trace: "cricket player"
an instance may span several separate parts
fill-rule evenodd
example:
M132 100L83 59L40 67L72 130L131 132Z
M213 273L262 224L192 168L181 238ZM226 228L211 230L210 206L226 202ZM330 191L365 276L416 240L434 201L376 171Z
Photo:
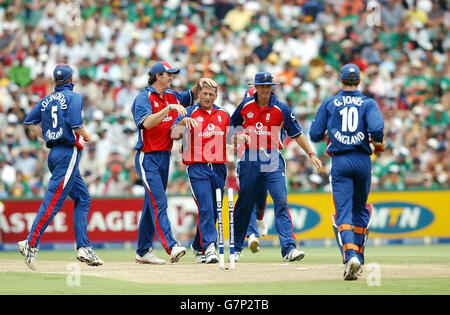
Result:
M294 139L312 160L314 166L319 170L322 166L321 161L316 157L292 112L286 104L278 100L272 92L272 86L278 84L273 81L273 76L267 72L260 72L255 75L254 85L257 91L253 97L245 98L236 109L231 118L231 123L236 132L250 136L250 140L239 162L239 196L235 206L235 260L238 261L248 227L249 222L256 199L255 188L261 185L265 185L269 191L274 202L275 224L281 245L281 253L284 261L299 261L305 256L304 252L297 250L297 245L293 230L293 225L288 209L285 170L286 164L279 150L283 148L281 140L282 129L286 131L287 135Z
M191 90L178 92L171 89L171 83L175 75L179 73L180 69L173 68L165 62L157 62L150 68L148 86L135 98L132 108L132 113L139 132L138 141L135 147L136 151L135 164L136 169L144 185L146 193L138 230L138 246L135 258L136 262L146 264L165 264L164 260L157 257L153 251L152 243L155 232L165 251L170 255L170 262L175 264L186 252L186 248L180 245L173 237L171 226L167 213L167 198L165 193L167 186L170 158L173 141L170 136L171 127L178 115L186 115L185 107L191 106L198 94L199 87L205 84L215 86L215 82L210 79L202 78L197 82Z
M346 64L341 68L340 73L341 90L336 94L323 102L317 112L310 129L310 139L315 142L322 141L327 132L329 144L326 151L332 156L331 160L332 164L330 178L335 209L335 232L337 241L343 255L343 261L345 265L344 274L344 280L356 280L361 264L364 264L364 248L367 239L370 214L370 205L366 205L371 183L371 152L370 141L374 147L374 153L378 154L384 151L384 124L381 113L375 100L365 96L357 89L360 82L360 69L355 64Z
M255 192L256 196L257 196L248 227L246 235L248 246L252 253L256 253L260 251L260 246L259 238L262 236L267 235L268 229L266 222L264 220L264 213L266 208L267 202L267 196L268 192L266 187L264 185L260 185ZM256 92L256 87L250 87L246 92L244 98L253 97ZM241 155L245 149L245 146L243 146L242 150L238 150L238 156L242 156ZM239 173L238 169L236 173ZM237 167L240 165L238 163Z
M36 255L41 237L49 224L61 208L65 200L69 195L75 203L73 217L75 236L77 247L77 259L92 266L98 266L104 263L92 249L87 232L87 220L90 204L90 195L78 169L82 147L80 140L80 135L85 142L89 142L91 138L83 123L82 117L83 99L79 94L73 92L73 69L65 64L60 64L55 67L53 74L56 89L49 95L44 97L31 111L25 118L24 123L34 134L45 141L46 145L50 150L48 157L48 167L52 174L42 203L26 240L21 241L17 243L19 250L23 256L28 267L32 270L36 270Z
M217 221L216 200L215 192L218 187L223 193L227 174L226 164L227 160L226 151L227 135L230 125L230 117L227 111L213 104L217 97L217 88L204 85L199 91L199 103L187 109L187 114L183 117L179 116L175 122L172 133L172 139L180 139L186 127L189 131L185 137L188 143L183 152L183 163L187 166L186 170L188 175L192 195L198 207L198 221L197 232L191 246L198 263L203 262L201 258L204 254L204 262L209 263L218 263L218 257L216 252L217 242L216 219Z

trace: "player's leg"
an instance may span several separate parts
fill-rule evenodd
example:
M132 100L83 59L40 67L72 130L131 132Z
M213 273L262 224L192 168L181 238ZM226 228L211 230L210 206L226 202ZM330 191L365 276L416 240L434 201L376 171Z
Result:
M78 166L79 158L79 154L78 149L74 148L74 149L62 147L60 148L54 148L50 153L48 159L49 168L52 173L44 199L39 209L27 239L30 246L33 247L37 247L41 237L45 230L62 206L73 186L75 177L73 173Z
M355 241L354 233L352 229L352 218L354 177L356 173L355 166L353 162L354 158L352 154L346 155L333 156L331 173L330 177L331 181L333 199L335 206L335 214L336 236L339 246L342 247L341 251L343 255L343 262L345 263L344 274L344 280L357 280L356 274L361 266L357 256L359 248Z
M304 257L304 253L299 251L299 256L296 252L290 255L295 254L296 257L288 258L289 254L295 250L296 251L297 245L293 230L293 223L289 211L287 201L287 191L285 175L285 167L284 160L279 156L278 169L272 172L264 173L265 184L267 185L270 194L273 200L274 206L275 226L280 240L282 257L289 261L298 260L302 259Z
M217 239L217 233L215 225L215 204L213 198L213 194L215 194L215 188L213 191L213 186L211 182L211 176L212 170L210 170L206 164L196 164L189 166L188 171L189 180L191 188L191 192L198 208L198 224L197 231L199 243L201 250L206 251L210 244L214 246Z
M42 235L54 217L61 208L74 182L73 170L78 167L79 157L79 153L76 148L72 149L63 146L61 149L53 148L48 157L48 163L49 169L52 175L49 181L47 190L44 197L30 231L26 240L21 241L17 243L18 248L20 252L24 257L25 262L32 270L36 270L36 253Z
M335 207L335 223L337 230L338 245L342 247L343 261L345 263L351 258L357 255L357 246L355 245L354 234L351 230L352 218L353 186L353 180L351 176L351 171L345 168L343 164L336 161L336 157L334 157L330 176L331 182L333 200Z
M364 249L368 233L368 226L371 214L367 208L367 201L370 189L371 181L371 163L370 156L362 155L357 160L355 159L356 164L358 170L354 182L353 208L352 211L352 227L354 234L355 243L358 247L358 258L362 265L364 262Z
M73 219L75 236L77 247L77 259L91 266L98 266L104 263L102 259L100 259L92 248L88 238L87 227L87 221L90 205L90 195L78 169L75 171L75 181L69 194L75 205Z
M252 161L239 161L239 170L238 174L239 180L239 195L234 208L234 232L235 250L238 254L242 251L245 238L256 199L254 188L261 184L262 181L259 170L259 163Z
M135 258L138 260L142 260L139 257L142 257L152 248L152 243L154 235L154 226L149 202L150 200L150 196L147 189L145 189L145 193L144 202L139 222L138 231L138 235L137 248L136 253L138 257ZM144 182L145 171L141 166L144 153L138 151L135 158L135 166L138 174L143 182Z
M168 216L167 211L168 206L167 202L166 191L169 175L170 159L171 154L169 150L162 152L155 152L154 154L150 154L148 161L151 165L158 165L158 175L153 182L153 180L148 180L149 187L154 186L150 192L151 199L150 205L152 208L153 221L155 226L155 230L161 243L167 245L166 251L170 254L170 262L172 263L177 262L180 258L186 254L186 248L182 246L175 240L172 232L171 223Z
M88 237L87 228L87 220L91 201L89 193L84 181L81 176L79 170L76 170L75 178L75 182L69 195L74 202L74 207L73 222L74 226L75 238L78 250L81 247L90 247L91 245Z
M249 224L246 235L248 239L248 237L253 234L255 237L259 238L260 236L258 229L257 222L257 213L258 209L257 209L256 205L255 205L252 210L252 213L250 219Z
M267 187L264 187L264 185L260 185L262 186L258 188L257 198L255 206L256 210L256 221L258 229L258 232L260 236L265 236L268 232L268 228L267 224L264 220L264 214L266 209L268 192Z

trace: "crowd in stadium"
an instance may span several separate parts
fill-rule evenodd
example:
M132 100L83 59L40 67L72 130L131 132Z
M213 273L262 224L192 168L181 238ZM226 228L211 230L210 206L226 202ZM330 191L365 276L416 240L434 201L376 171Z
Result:
M30 1L2 0L0 8L0 198L42 197L50 176L42 143L23 126L24 117L39 100L53 90L52 72L57 63L67 63L78 71L74 90L84 97L84 121L94 138L83 151L80 169L92 196L142 195L144 191L134 167L134 147L137 137L137 129L130 112L133 99L147 83L149 69L155 61L162 60L182 70L173 83L174 90L185 90L201 77L212 77L220 87L216 104L225 107L231 115L242 98L257 71L270 71L281 84L273 92L291 107L306 134L321 102L339 89L338 71L341 65L351 62L359 66L363 74L360 89L378 102L384 118L386 151L373 162L372 190L435 189L448 189L450 172L449 147L450 66L450 12L446 1L418 0L414 1L306 0L245 1L241 0L149 1L116 0L108 1ZM287 163L286 175L289 191L329 191L328 169L330 165L325 142L314 145L317 153L327 167L319 174L313 172L310 161L295 143L286 139L283 154ZM180 155L181 141L174 142L168 194L190 194L189 186ZM231 148L228 166L228 186L236 187L235 166L237 159ZM367 8L366 2L375 4L373 9Z

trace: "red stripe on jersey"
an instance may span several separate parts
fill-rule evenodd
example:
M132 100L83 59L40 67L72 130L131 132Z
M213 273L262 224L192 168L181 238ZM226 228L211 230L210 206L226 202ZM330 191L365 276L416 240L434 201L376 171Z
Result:
M47 209L44 215L39 221L34 231L31 239L29 244L31 247L35 247L35 244L37 239L44 224L48 221L59 198L62 193L64 186L65 176L62 180L49 204Z

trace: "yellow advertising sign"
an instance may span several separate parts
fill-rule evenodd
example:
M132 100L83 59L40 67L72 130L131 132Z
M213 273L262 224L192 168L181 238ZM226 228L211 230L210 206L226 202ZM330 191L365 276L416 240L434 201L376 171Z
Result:
M373 204L374 210L370 230L370 237L388 238L431 237L450 237L450 191L411 191L409 192L374 192L369 195L369 202ZM331 220L331 216L334 212L334 204L330 193L309 193L305 194L288 194L288 201L289 211L292 219L297 240L334 238ZM274 214L272 201L269 195L264 218L269 227L269 234L265 239L271 239L277 237L277 233L275 229ZM224 236L228 239L228 219L224 214ZM224 205L229 204L224 199Z

